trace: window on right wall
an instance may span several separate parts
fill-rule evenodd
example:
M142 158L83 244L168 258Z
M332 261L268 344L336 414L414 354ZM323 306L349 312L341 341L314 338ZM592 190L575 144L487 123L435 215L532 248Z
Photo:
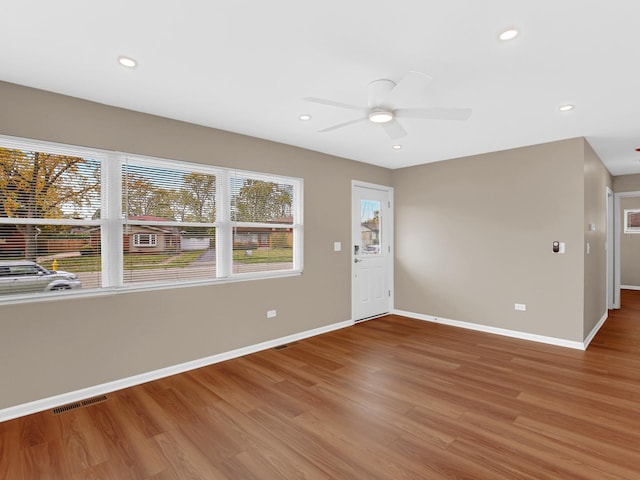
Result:
M624 209L624 233L628 233L633 234L640 233L640 209Z

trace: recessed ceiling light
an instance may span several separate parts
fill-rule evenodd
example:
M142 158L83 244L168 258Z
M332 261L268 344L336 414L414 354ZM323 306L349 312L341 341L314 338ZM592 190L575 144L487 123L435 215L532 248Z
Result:
M299 116L299 120L302 121L308 121L312 118L311 115L307 114L302 114Z
M517 29L513 28L509 28L500 33L499 38L500 40L505 41L511 40L518 36L519 32Z
M402 145L398 144L394 145L391 147L395 150L399 150L402 149Z
M119 56L118 58L118 62L123 66L129 68L135 68L137 65L137 61L132 58L124 56Z
M574 109L574 105L570 104L563 104L565 105L561 105L559 108L560 111L565 112L570 111Z

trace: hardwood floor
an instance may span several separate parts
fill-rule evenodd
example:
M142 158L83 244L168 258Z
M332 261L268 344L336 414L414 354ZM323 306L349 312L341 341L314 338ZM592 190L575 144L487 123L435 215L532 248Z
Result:
M110 394L107 401L55 415L48 411L0 424L0 479L36 479L318 479L640 479L640 292L623 291L623 310L613 312L586 352L576 351L392 316L291 344Z

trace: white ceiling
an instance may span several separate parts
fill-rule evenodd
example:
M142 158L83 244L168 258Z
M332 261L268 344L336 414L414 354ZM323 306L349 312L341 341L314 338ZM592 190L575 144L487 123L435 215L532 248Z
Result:
M585 135L613 175L640 173L640 122L635 115L640 111L639 86L640 0L446 0L324 0L320 3L301 0L250 1L164 0L6 0L0 8L0 79L10 82L280 142L390 168L401 167ZM322 134L318 130L359 117L357 112L302 101L303 96L321 97L351 104L367 105L367 83L377 79L399 80L412 69L434 77L425 95L410 107L472 107L472 117L465 122L407 119L401 121L409 135L397 141L390 140L380 126L365 122ZM497 34L510 25L518 28L521 34L510 42L500 42ZM118 55L133 56L140 64L129 70L117 64ZM562 113L557 108L563 103L575 104L575 110ZM309 113L313 119L302 123L297 116ZM395 142L403 145L401 151L390 148Z

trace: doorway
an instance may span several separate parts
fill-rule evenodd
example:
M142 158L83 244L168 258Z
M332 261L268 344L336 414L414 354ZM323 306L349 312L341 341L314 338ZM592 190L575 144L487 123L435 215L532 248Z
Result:
M621 272L622 260L622 247L621 243L624 224L623 220L624 208L622 205L624 200L634 197L640 197L640 191L633 191L629 192L624 192L614 193L614 268L614 281L613 304L613 308L621 308L621 298L622 276ZM626 289L630 286L625 285Z
M377 185L353 181L352 186L352 240L351 245L352 267L352 319L358 321L382 315L391 311L392 299L392 277L393 259L392 255L393 233L393 213L391 208L393 191L391 187Z

